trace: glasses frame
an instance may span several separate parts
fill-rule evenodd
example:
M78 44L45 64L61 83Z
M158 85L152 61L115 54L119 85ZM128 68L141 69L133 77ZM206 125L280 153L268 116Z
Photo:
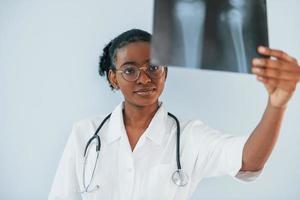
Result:
M168 66L162 65L164 66L159 66L157 67L162 67L163 71L161 75L160 76L156 78L152 77L151 76L147 71L148 67L149 69L149 64L148 66L140 67L137 66L132 64L134 66L138 69L138 73L137 77L133 80L129 80L124 77L123 72L124 74L124 69L122 70L123 69L118 69L119 70L115 69L114 71L120 73L121 73L123 79L127 80L125 81L133 82L139 79L139 78L141 74L141 70L143 70L146 75L152 80L153 79L160 79L164 73L167 67ZM125 65L121 66L121 68L124 66L127 66Z

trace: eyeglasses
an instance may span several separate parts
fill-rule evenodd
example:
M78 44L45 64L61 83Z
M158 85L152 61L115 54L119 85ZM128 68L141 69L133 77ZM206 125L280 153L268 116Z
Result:
M152 79L158 79L163 75L165 70L165 66L159 66L148 64L148 66L138 68L140 67L137 66L132 64L128 64L123 66L122 67L120 70L116 70L116 72L121 73L123 78L128 81L132 81L130 82L136 81L139 77L141 73L141 69Z

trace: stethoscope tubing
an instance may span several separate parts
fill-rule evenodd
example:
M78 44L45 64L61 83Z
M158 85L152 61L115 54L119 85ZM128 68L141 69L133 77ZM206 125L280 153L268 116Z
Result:
M90 138L85 147L84 154L84 158L83 177L83 182L84 190L80 193L91 192L91 191L89 191L90 184L94 176L94 175L96 168L98 158L101 147L101 142L99 134L98 134L101 129L105 123L111 116L112 112L110 114L106 116L96 130L93 136ZM179 176L180 180L182 176L186 176L186 177L188 181L188 176L185 174L181 168L180 155L180 124L176 116L168 112L168 115L175 120L177 129L176 132L176 158L177 170L173 173L172 178L175 184L179 186L184 186L187 184L187 180L186 182L180 181L184 184L178 183L180 184L175 183L174 177ZM96 139L97 140L96 149L97 156L95 165L92 173L92 177L89 184L86 187L85 180L85 171L87 155L91 142ZM98 189L99 187L97 184L96 189Z
M180 124L176 116L168 112L169 113L167 114L175 120L177 129L176 134L176 155L177 169L180 170L181 170L180 153ZM84 155L85 156L86 156L86 152L88 148L88 147L92 141L96 138L98 142L97 144L96 151L100 151L101 145L101 141L99 136L98 133L107 120L110 118L111 114L110 112L110 114L106 116L97 129L92 137L88 142L85 148Z
M98 133L106 121L110 118L111 114L110 112L110 114L106 116L97 129L92 137L91 137L86 145L84 153L84 158L86 155L86 153L89 146L92 141L96 138L98 143L97 144L96 151L100 151L101 145L101 141L99 136Z

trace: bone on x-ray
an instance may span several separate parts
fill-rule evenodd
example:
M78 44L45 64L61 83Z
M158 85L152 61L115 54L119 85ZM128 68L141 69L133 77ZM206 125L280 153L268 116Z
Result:
M188 0L155 0L153 33L151 53L152 57L151 62L156 64L189 68L205 69L247 73L251 73L251 60L255 57L261 57L257 52L257 47L260 45L268 46L268 35L266 5L266 0Z

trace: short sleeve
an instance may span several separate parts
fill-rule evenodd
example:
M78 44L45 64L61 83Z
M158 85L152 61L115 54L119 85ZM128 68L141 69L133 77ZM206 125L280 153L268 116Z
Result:
M196 174L198 174L205 178L212 177L222 176L227 175L231 176L241 181L251 181L255 179L262 172L240 172L242 165L242 159L244 146L249 136L248 135L242 136L235 136L227 134L224 134L217 130L211 128L207 126L201 122L199 122L194 124L193 130L196 138L197 138L199 146L197 159L195 167Z
M77 124L73 125L72 131L69 137L65 147L64 151L60 160L58 168L53 182L51 190L48 196L48 200L81 200L81 197L79 191L79 187L76 174L75 165L76 152L75 145L75 139L76 125Z

